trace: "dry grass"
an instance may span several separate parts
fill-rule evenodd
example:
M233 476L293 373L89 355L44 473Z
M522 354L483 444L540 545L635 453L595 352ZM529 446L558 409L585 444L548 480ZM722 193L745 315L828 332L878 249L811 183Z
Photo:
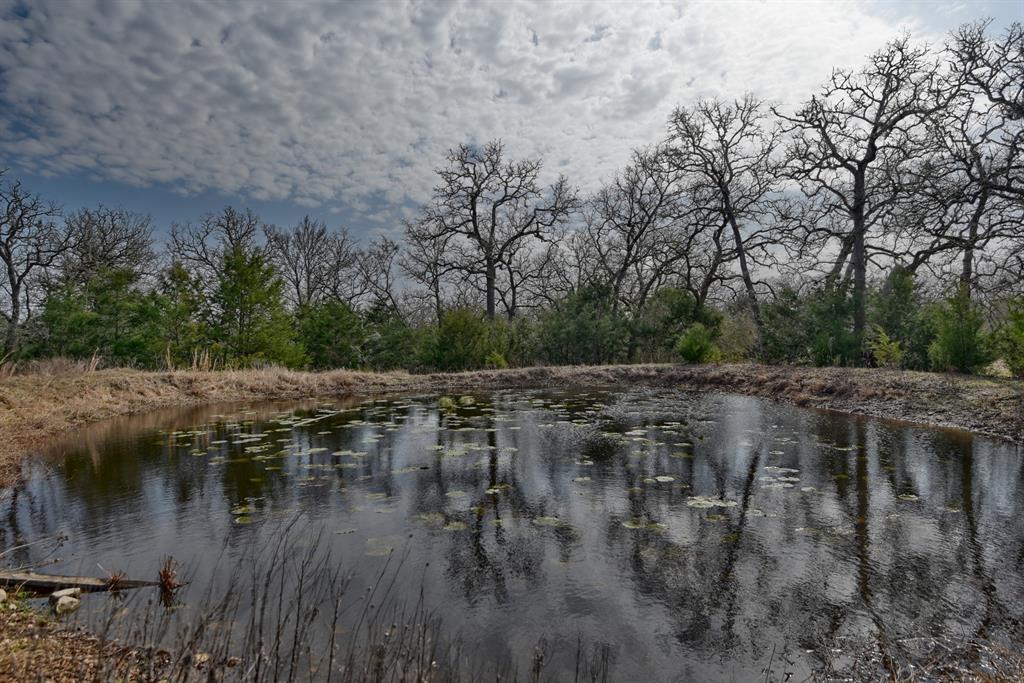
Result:
M1023 382L1007 380L870 369L807 368L737 364L689 366L665 364L661 365L549 367L415 375L404 372L376 373L341 370L316 373L273 368L256 370L151 372L127 369L95 369L95 364L58 362L23 368L0 381L0 486L16 482L21 458L59 434L115 416L142 413L164 407L239 401L288 400L411 391L462 391L536 387L639 385L664 386L755 395L805 406L876 416L900 418L912 422L965 429L1002 438L1024 440Z

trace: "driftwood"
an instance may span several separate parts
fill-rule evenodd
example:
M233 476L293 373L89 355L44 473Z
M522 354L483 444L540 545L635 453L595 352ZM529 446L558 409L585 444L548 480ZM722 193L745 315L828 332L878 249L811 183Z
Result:
M12 587L33 592L46 593L67 588L79 588L84 592L92 592L127 589L160 585L155 581L144 581L121 578L117 579L105 579L90 577L50 575L27 571L0 571L0 586Z

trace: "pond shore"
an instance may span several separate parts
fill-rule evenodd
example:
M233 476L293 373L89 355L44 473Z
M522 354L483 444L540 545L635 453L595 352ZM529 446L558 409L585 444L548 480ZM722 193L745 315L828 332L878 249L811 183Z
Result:
M138 414L164 407L220 402L288 400L413 391L443 392L547 387L632 385L726 392L756 396L803 406L899 420L937 427L958 429L1024 443L1024 382L1004 379L876 369L816 368L738 364L689 365L650 364L646 365L539 367L416 375L403 372L376 373L351 371L304 372L279 369L200 372L152 372L124 369L70 373L17 375L0 382L0 486L10 486L18 480L21 460L55 437L85 425L121 415Z
M61 434L110 418L171 407L209 403L285 400L408 392L460 393L504 389L586 386L649 386L746 394L803 406L965 430L1024 443L1024 382L1000 379L868 369L806 368L735 364L689 366L666 364L654 365L574 367L546 367L422 375L341 371L317 373L276 369L214 372L149 372L121 369L87 372L22 375L0 380L0 447L1 487L17 483L22 459ZM0 666L0 678L14 680L44 675L58 681L97 677L101 658L117 657L127 672L152 671L156 660L148 653L110 642L84 631L67 629L59 620L19 607L0 611ZM1002 675L989 679L982 676L963 680L1024 680L1024 661L1009 655Z

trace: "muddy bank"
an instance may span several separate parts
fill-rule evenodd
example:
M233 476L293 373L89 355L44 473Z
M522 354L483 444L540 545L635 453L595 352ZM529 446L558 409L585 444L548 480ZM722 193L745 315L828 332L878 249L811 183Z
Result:
M958 429L1020 442L1024 440L1024 381L870 369L808 368L736 364L688 366L662 365L547 367L417 375L402 372L372 373L341 370L318 373L274 369L214 372L149 372L119 369L72 374L14 376L0 383L0 485L9 485L17 479L22 458L55 436L84 425L121 415L142 413L164 407L228 401L284 400L407 391L462 391L513 388L620 385L661 386L740 393L812 407Z

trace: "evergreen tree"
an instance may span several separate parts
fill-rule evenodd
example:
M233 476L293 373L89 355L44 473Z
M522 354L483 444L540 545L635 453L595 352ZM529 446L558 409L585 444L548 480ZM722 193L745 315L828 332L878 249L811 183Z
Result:
M261 252L236 247L226 252L211 300L211 336L225 365L242 366L264 363L278 363L289 366L301 365L304 358L303 350L295 339L292 321L284 308L282 283Z

